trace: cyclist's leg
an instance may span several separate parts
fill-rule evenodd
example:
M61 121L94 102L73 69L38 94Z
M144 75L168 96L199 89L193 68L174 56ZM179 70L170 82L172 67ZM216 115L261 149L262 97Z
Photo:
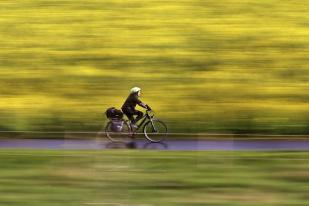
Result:
M133 112L128 109L122 109L123 113L127 116L130 121L130 122L134 121L134 119Z
M136 110L135 110L133 114L138 116L132 121L133 124L137 123L141 118L142 120L143 114L143 112Z

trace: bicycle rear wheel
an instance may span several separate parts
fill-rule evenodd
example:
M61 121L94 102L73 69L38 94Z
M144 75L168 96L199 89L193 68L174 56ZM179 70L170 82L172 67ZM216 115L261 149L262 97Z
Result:
M115 130L114 126L113 128L113 124L111 120L107 125L106 124L105 131L106 137L112 141L113 142L127 142L125 143L132 141L131 135L131 131L128 122L124 121L121 129L117 130Z
M146 138L152 142L160 142L166 138L167 134L167 126L161 121L157 119L152 119L152 120L146 123L143 129L144 134Z

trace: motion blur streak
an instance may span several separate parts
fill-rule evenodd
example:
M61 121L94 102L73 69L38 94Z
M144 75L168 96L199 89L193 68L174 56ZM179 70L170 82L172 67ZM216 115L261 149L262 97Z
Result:
M69 131L96 131L104 122L103 111L110 106L120 107L132 86L140 86L143 90L143 100L155 110L157 116L167 122L170 132L205 132L295 134L309 134L309 97L308 93L309 79L309 61L308 57L309 45L309 1L273 0L165 0L161 1L153 0L141 1L135 0L0 0L0 130Z
M136 151L120 150L100 151L20 150L3 150L0 154L1 166L0 174L1 184L0 204L13 206L34 205L55 206L53 205L67 206L86 205L90 203L115 204L130 206L195 206L208 205L233 206L256 205L277 206L298 205L303 206L308 205L309 152L213 152L183 152L167 151L159 153L155 151ZM19 153L26 153L30 156L13 156ZM87 155L82 157L78 155Z

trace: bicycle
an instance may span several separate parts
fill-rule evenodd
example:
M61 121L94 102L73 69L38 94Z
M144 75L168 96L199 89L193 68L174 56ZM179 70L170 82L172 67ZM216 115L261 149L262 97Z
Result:
M158 119L154 118L154 113L150 110L146 110L146 111L142 118L137 126L137 129L133 129L130 125L131 125L129 120L120 119L116 120L117 119L111 119L107 124L105 128L105 133L108 139L109 139L114 142L127 142L132 141L132 140L137 133L138 135L137 131L141 128L143 128L142 132L143 130L144 137L146 137L149 141L154 142L160 142L166 138L167 134L167 127L165 123Z

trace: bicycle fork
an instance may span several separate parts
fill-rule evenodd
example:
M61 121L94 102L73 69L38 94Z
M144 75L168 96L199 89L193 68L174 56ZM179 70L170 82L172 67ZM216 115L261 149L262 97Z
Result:
M156 132L157 133L158 132L153 123L152 119L150 120L152 127L152 132Z

